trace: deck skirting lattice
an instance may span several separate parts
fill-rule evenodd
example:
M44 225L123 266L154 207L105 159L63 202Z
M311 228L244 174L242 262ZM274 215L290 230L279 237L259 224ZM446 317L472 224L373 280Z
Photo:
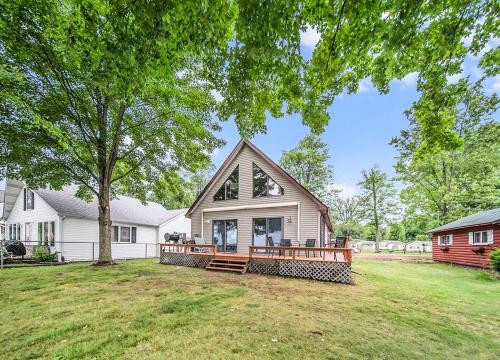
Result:
M251 258L249 262L247 272L252 273L295 277L343 283L353 283L351 269L351 264L343 262L314 261L286 259L263 259ZM214 259L214 256L209 254L190 254L180 253L162 252L160 256L160 263L181 266L204 268Z
M168 264L182 266L204 268L213 260L213 256L207 255L198 255L178 253L171 253L165 252L160 254L160 263L164 264Z
M306 261L300 260L252 259L249 265L248 272L272 275L288 276L343 283L352 283L351 265L349 263L333 262Z

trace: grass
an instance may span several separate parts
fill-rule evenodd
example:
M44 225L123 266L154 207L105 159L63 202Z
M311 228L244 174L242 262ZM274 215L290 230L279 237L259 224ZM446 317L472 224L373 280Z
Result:
M6 359L21 359L36 358L67 359L122 358L126 359L205 358L252 358L355 359L359 358L408 359L440 359L457 358L494 359L500 357L500 300L500 282L483 271L437 264L355 259L354 270L365 275L356 277L356 285L344 285L304 280L248 274L242 276L159 264L154 260L127 261L113 267L97 268L84 264L49 267L6 269L0 273L2 316L0 320L1 358Z

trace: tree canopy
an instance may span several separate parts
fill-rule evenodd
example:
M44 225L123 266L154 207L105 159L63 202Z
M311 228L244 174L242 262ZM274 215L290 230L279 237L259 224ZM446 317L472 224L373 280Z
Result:
M373 166L369 171L362 171L362 179L359 183L362 193L360 196L360 201L364 214L364 219L370 222L373 226L375 231L376 249L378 251L381 238L382 226L388 223L392 216L396 215L397 209L397 203L395 198L396 192L392 181L388 179L387 174L379 170L377 166Z
M333 167L327 162L330 159L328 146L317 136L310 134L299 141L299 143L295 148L283 152L279 162L281 167L285 170L307 189L321 198L324 197L333 178Z

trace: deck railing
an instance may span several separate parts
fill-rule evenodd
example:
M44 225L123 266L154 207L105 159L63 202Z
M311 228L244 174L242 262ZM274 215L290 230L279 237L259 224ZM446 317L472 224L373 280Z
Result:
M191 244L180 244L160 243L160 253L165 253L194 254L215 255L216 251L216 245L210 244L201 245Z
M328 261L335 262L343 262L352 263L352 248L334 248L312 247L296 247L274 246L249 246L249 258L255 258L270 257L278 259L282 258L296 260L300 259Z

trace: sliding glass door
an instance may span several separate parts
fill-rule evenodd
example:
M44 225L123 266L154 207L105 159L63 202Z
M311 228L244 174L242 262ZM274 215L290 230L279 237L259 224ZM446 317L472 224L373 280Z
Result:
M213 220L213 244L217 245L217 252L237 252L237 220Z
M253 220L253 242L254 246L268 246L267 238L271 237L275 246L279 245L282 238L283 238L282 223L283 223L282 218L257 218Z

